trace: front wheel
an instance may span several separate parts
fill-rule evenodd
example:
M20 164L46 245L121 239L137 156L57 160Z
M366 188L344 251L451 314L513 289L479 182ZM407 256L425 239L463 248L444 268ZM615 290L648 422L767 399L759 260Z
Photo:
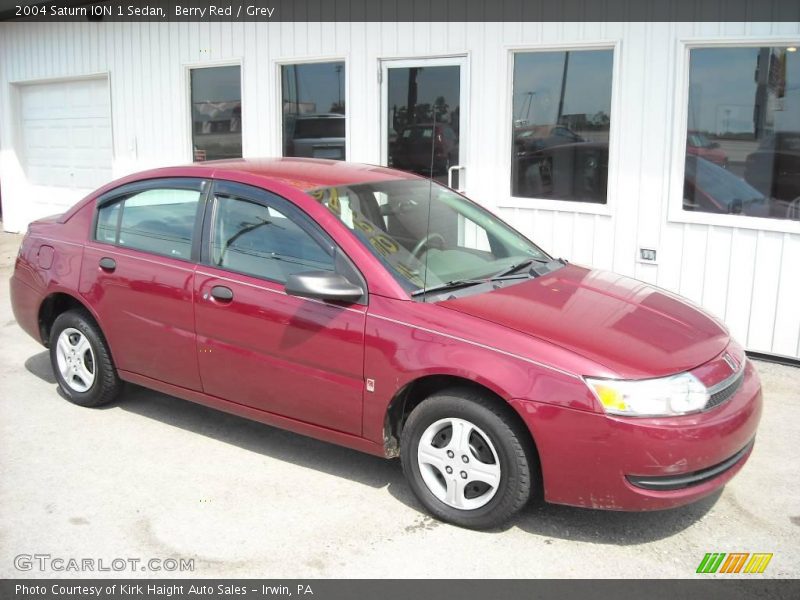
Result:
M501 526L527 503L532 493L533 479L537 472L535 453L531 450L527 433L510 415L484 396L469 389L454 389L435 394L424 401L412 411L403 429L401 443L401 458L404 472L414 493L426 508L439 519L470 528L483 529Z
M96 407L112 401L118 394L122 385L114 366L107 345L100 329L88 315L82 311L72 310L61 314L56 319L51 330L49 347L52 367L64 396L73 403L87 407Z

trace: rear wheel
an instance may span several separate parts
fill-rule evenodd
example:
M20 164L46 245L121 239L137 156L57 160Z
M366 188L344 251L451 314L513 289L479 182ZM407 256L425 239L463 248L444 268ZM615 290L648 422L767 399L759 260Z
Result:
M110 402L118 395L122 384L117 375L106 343L102 333L92 319L84 311L72 310L59 315L52 326L50 338L50 355L52 367L63 394L73 403L87 407L96 407Z
M401 457L404 471L411 487L419 499L431 513L442 520L466 527L480 529L501 526L527 503L531 495L533 474L537 472L535 468L535 454L530 450L526 432L507 413L484 396L469 389L453 389L431 396L413 410L403 429L401 443Z

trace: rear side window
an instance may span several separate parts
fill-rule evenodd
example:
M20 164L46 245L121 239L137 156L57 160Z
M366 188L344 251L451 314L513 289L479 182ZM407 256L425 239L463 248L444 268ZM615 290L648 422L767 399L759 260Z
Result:
M212 228L211 262L216 266L250 275L283 283L293 273L322 270L335 271L334 261L330 251L326 249L303 228L287 215L273 207L230 196L216 196Z
M98 214L95 236L95 240L152 253L182 259L190 259L196 216L201 196L202 182L198 181L195 189L159 188L152 188L126 195L121 199L101 207ZM190 182L186 187L193 187Z

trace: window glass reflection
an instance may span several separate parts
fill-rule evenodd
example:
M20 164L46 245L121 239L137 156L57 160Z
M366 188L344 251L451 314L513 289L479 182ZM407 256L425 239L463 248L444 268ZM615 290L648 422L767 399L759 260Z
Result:
M191 69L191 93L193 157L195 161L235 158L242 157L241 108L241 75L239 66L226 66Z
M512 195L516 196L598 203L606 203L606 187L608 175L608 150L613 62L613 50L583 50L577 51L517 53L514 58L513 95Z
M345 62L327 62L283 66L281 70L283 130L283 156L346 160L346 131L345 124L346 112L344 91L345 79Z
M433 178L443 183L447 182L447 170L459 163L460 87L460 66L426 66L424 67L392 68L388 69L388 165L398 169L416 172Z
M800 220L800 58L795 47L756 47L752 48L707 48L691 50L686 147L686 165L683 204L683 210Z

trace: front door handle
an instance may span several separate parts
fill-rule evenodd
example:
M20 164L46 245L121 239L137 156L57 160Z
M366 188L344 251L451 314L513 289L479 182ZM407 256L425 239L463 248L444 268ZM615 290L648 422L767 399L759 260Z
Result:
M104 257L99 260L99 265L102 270L109 272L113 272L116 268L116 261L112 258L108 257Z
M233 291L229 288L225 286L214 286L211 290L211 296L218 301L223 302L230 302L233 298Z

